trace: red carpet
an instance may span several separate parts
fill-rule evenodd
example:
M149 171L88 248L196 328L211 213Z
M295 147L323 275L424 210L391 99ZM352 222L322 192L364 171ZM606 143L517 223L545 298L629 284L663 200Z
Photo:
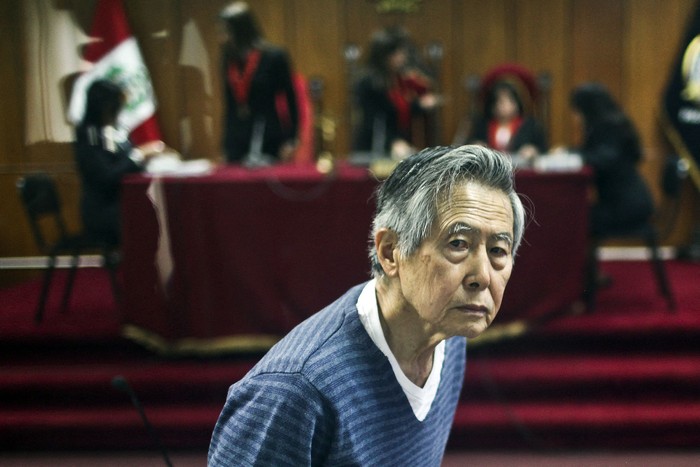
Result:
M533 327L519 337L470 344L467 376L450 443L452 447L480 449L633 449L696 448L700 443L700 326L700 264L671 261L666 263L679 306L675 314L668 313L657 291L647 262L605 262L603 268L614 278L613 286L600 292L597 310L594 314L564 315ZM71 308L67 314L58 313L59 292L51 300L43 324L34 326L33 314L39 283L35 280L0 292L0 449L7 451L25 449L123 449L152 447L151 441L127 395L111 387L112 376L123 374L136 390L153 425L168 448L206 448L213 425L224 402L227 387L253 364L257 356L167 359L152 354L119 336L119 320L103 270L81 270Z
M0 291L0 312L2 319L0 335L3 341L14 340L23 343L35 341L42 342L48 339L75 340L89 339L94 340L113 339L119 335L119 318L116 305L113 300L107 273L103 269L78 269L75 278L74 287L68 312L64 314L59 312L66 275L66 270L57 270L54 275L42 324L38 327L33 320L42 280L38 279L9 288Z

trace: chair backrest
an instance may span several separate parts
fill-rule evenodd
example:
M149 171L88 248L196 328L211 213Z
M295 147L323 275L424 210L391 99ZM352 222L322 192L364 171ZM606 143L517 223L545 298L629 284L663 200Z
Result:
M473 120L479 116L483 116L486 96L490 88L499 81L508 81L517 89L524 108L525 113L530 115L537 119L544 128L545 132L549 134L550 120L550 92L552 84L550 73L542 72L536 75L529 69L517 63L504 63L487 70L482 76L477 74L469 74L464 81L464 85L467 91L469 100L467 115L465 115L465 121L461 122L454 140L457 144L462 142L470 132Z
M438 41L429 42L422 47L406 36L406 45L408 56L407 68L412 70L414 77L419 76L420 87L426 87L429 92L439 94L441 87L441 77L440 73L444 51L442 44ZM343 52L347 88L347 115L346 119L348 133L352 139L361 120L363 112L358 103L355 86L364 72L362 61L370 51L371 45L364 50L358 45L354 43L348 43ZM411 145L419 148L437 145L441 139L441 125L439 119L441 113L440 106L428 111L412 113L411 132ZM401 33L400 28L393 32Z
M53 223L55 231L54 235L61 239L66 237L67 233L62 215L60 198L54 180L47 173L34 173L20 178L17 182L17 188L33 234L38 248L46 254L51 246L48 233L42 227L46 221Z

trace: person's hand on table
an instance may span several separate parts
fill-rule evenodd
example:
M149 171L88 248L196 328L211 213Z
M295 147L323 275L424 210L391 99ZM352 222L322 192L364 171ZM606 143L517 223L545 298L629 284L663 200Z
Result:
M524 144L518 151L518 155L524 159L524 160L528 161L532 160L539 155L539 151L534 145L530 144Z
M561 145L554 147L550 149L548 155L560 155L569 153L569 149L565 146Z
M295 151L297 147L293 142L285 142L280 148L279 153L279 157L280 161L284 162L288 162L292 160L294 156Z
M165 150L166 146L163 141L158 140L154 141L148 142L138 146L137 148L143 155L145 160L149 159L156 155L161 154Z
M432 93L428 93L420 97L418 101L420 107L424 110L431 110L439 106L442 102L442 98L437 95Z
M404 159L414 153L415 149L406 141L402 139L397 139L392 143L391 150L390 154L392 159L400 161Z

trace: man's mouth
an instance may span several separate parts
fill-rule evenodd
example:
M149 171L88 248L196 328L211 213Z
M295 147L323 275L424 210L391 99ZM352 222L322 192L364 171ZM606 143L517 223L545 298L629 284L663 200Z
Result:
M487 314L488 313L488 309L486 306L473 304L466 304L468 305L464 305L457 307L460 311L466 312L479 313Z

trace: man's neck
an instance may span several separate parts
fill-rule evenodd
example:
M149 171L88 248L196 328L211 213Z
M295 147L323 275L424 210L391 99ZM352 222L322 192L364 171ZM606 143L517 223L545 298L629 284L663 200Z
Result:
M407 378L419 387L423 387L429 376L432 369L434 350L437 345L442 340L430 335L415 310L409 307L403 296L392 287L389 278L384 277L377 279L376 293L379 311L379 318L386 341L403 372Z

